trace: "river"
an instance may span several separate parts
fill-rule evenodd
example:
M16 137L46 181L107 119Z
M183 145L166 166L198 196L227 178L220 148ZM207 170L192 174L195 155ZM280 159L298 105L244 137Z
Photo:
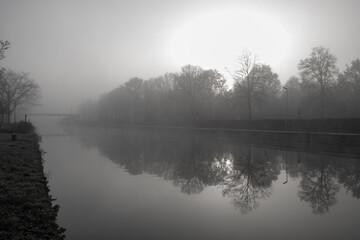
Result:
M225 136L168 130L62 126L58 117L31 117L42 137L41 147L44 151L45 171L48 176L51 193L60 207L58 218L58 224L66 229L66 239L246 239L360 239L360 230L358 223L360 216L360 160L337 156L314 154L277 149L271 149L235 141Z

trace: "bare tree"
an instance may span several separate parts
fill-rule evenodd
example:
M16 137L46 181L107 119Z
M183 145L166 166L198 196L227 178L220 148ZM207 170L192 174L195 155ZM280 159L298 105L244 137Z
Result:
M360 59L357 59L352 61L350 66L346 64L346 68L343 73L339 74L339 86L350 93L353 93L357 95L360 95Z
M3 73L3 69L0 69L0 124L4 122L5 116L6 107L5 100L5 82L2 77Z
M252 53L248 51L244 51L240 57L239 57L237 62L239 66L237 70L235 70L233 74L231 74L235 82L233 87L238 89L237 90L243 89L243 90L247 89L245 93L247 104L249 121L250 120L252 119L252 102L251 93L252 85L254 84L251 84L252 80L252 71L255 66L256 66L257 58ZM242 86L240 89L237 87Z
M0 123L4 121L4 113L5 109L4 96L2 91L3 87L2 80L1 81L4 72L5 70L4 68L0 68L0 114L1 118L0 119ZM10 43L8 41L0 40L0 60L4 59L5 57L4 52L5 54L5 50L6 50L10 47Z
M303 82L317 82L320 86L320 103L321 119L325 118L324 117L325 96L327 90L338 73L338 69L336 65L337 58L334 55L330 54L329 49L322 46L320 46L312 49L309 57L299 61L298 68L300 72Z
M248 114L249 120L252 120L252 108L255 101L260 105L266 102L266 97L270 96L274 96L278 94L280 90L281 85L277 74L272 72L270 66L263 64L256 64L256 57L252 53L248 52L244 52L242 56L240 56L238 60L239 68L232 75L235 81L234 87L234 91L240 99L244 99L247 104Z
M174 81L174 89L176 93L178 93L182 100L184 100L183 105L184 107L188 107L189 114L192 120L205 118L204 117L205 114L203 110L210 108L211 100L213 98L217 95L225 91L225 79L218 71L210 69L209 70L205 70L197 66L187 65L181 68L181 72L175 76Z
M11 70L6 70L3 75L3 76L0 80L0 93L7 118L8 123L10 123L10 118L11 114L15 112L17 107L21 105L30 105L35 104L40 96L40 88L38 84L25 73L17 73Z
M259 150L251 147L244 148L235 148L231 155L233 156L232 167L227 172L222 183L223 184L223 188L222 192L223 196L229 197L232 201L233 206L238 209L244 214L248 213L259 206L259 200L267 198L271 195L271 185L274 180L276 180L280 172L280 165L275 157L264 156Z
M10 47L10 43L8 41L0 40L0 60L4 59L5 57L4 53L5 51L6 50Z
M301 201L304 201L309 203L311 207L314 214L323 214L329 211L330 207L334 206L337 202L336 196L340 188L335 179L336 174L335 170L328 160L321 159L311 159L312 161L305 164L302 174L302 179L300 182L300 189L298 195Z
M288 103L287 110L288 108L289 118L301 118L302 109L302 95L303 95L301 87L301 83L299 78L295 76L291 76L286 82L284 86L285 86L285 92L284 90L283 98L287 97L285 96L286 91L285 93L286 90L291 97L287 100ZM285 99L282 100L286 101Z

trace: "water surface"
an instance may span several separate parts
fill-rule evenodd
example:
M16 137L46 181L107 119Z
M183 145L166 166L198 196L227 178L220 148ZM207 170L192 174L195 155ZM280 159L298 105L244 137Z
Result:
M116 128L64 127L58 124L59 118L37 117L33 119L43 137L41 146L45 151L45 169L49 173L51 193L56 198L60 208L58 220L59 224L67 229L67 239L282 239L360 239L360 230L357 223L360 218L360 160L337 156L314 154L255 146L218 134L206 134L182 131Z

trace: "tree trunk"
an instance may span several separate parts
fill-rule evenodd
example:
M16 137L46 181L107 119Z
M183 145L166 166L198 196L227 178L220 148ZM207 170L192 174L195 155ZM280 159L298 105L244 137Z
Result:
M320 109L321 115L321 120L325 119L324 118L324 87L322 83L321 86L321 101L320 106L321 104L320 108L322 109Z
M9 107L7 110L7 123L10 124L11 122L11 111Z
M251 122L252 119L252 111L251 100L251 96L252 95L248 94L248 102L247 100L248 104L248 117Z
M252 92L251 87L249 76L248 75L246 80L247 82L247 95L248 111L248 115L249 121L252 121L252 108L251 99L252 101L251 96Z
M5 115L3 110L0 110L1 111L0 114L0 123L6 123L4 122L5 120Z

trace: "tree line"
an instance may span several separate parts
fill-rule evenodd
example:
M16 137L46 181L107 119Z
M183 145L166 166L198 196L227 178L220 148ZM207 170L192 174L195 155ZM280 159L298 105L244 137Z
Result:
M16 123L16 110L20 107L26 107L32 105L36 103L40 96L40 86L26 73L18 73L10 69L0 68L0 123L10 123L12 118ZM0 60L5 59L5 51L10 47L10 43L6 41L0 39Z
M78 113L79 118L84 121L97 121L111 123L138 124L180 124L204 120L242 120L265 119L313 119L336 118L360 118L360 109L356 106L360 99L360 60L356 59L341 73L336 65L337 59L327 48L320 46L313 48L309 56L300 60L298 66L299 76L291 76L283 86L277 75L269 65L258 62L256 56L250 52L244 52L237 60L237 67L236 71L229 72L234 81L233 86L227 89L225 77L218 71L214 69L204 69L198 66L189 65L183 66L179 72L165 74L161 76L145 80L137 77L132 78L109 92L104 94L96 101L89 100L80 105Z

